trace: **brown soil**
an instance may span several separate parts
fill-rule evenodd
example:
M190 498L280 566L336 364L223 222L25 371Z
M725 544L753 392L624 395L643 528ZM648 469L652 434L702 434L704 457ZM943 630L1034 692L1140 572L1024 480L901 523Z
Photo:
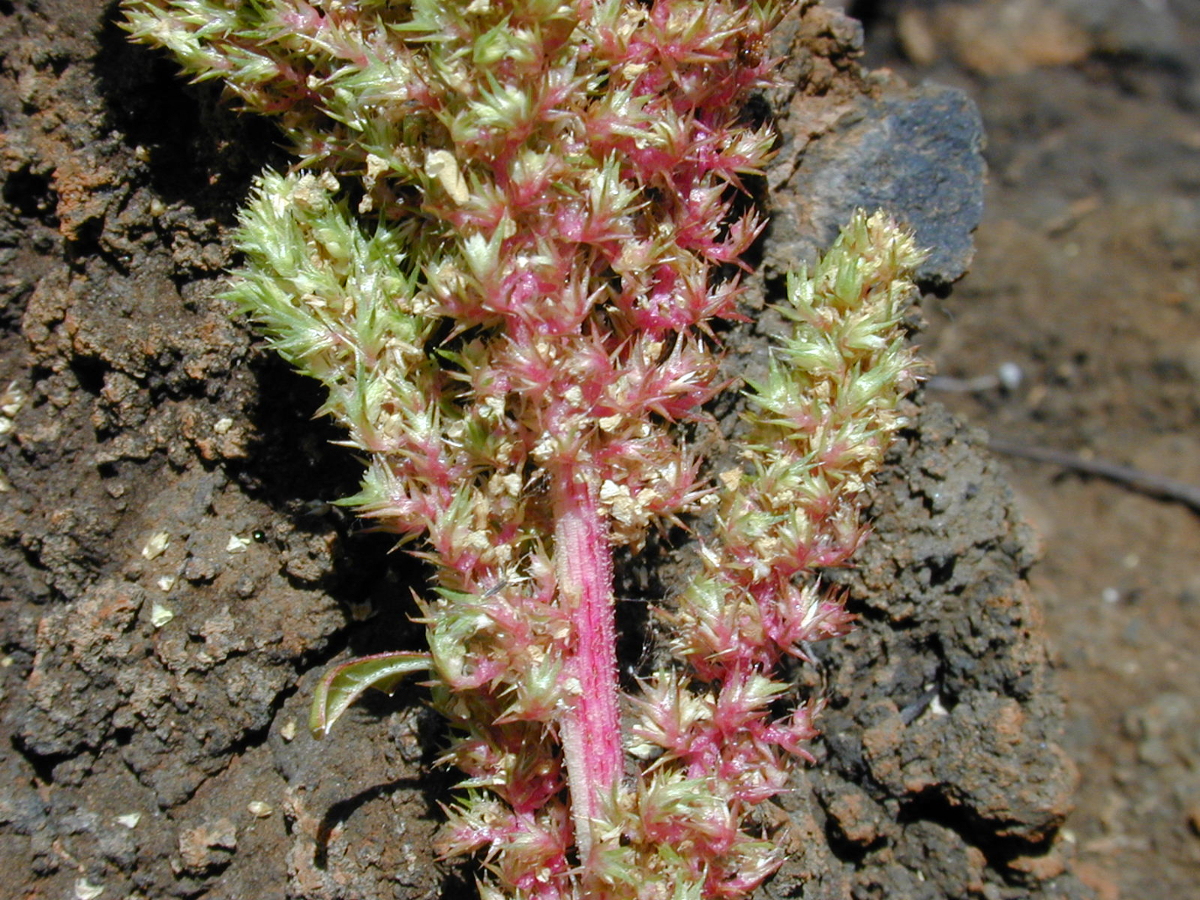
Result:
M331 739L317 744L303 728L314 681L330 659L419 644L406 596L421 574L327 504L353 491L358 473L310 415L320 398L268 356L214 295L231 260L230 228L251 176L278 157L270 125L228 112L211 86L183 87L168 61L124 43L107 0L0 1L0 173L0 589L2 596L0 859L8 897L457 898L472 896L470 869L436 862L430 844L453 774L430 769L443 737L417 692L357 705ZM764 897L1088 897L1072 868L1104 894L1119 883L1133 897L1183 896L1197 875L1197 676L1187 637L1200 625L1197 520L1189 511L1036 466L1014 466L1013 477L1042 536L1042 561L1026 586L1035 543L979 433L963 426L926 395L876 497L876 534L844 581L863 625L796 678L828 699L814 765L787 798L796 851ZM1197 466L1197 131L1187 73L1153 60L1114 65L1090 44L1057 69L982 76L935 54L938 76L975 94L990 126L991 197L973 274L948 297L926 303L927 345L945 374L975 375L1014 360L1028 375L1020 392L948 398L970 417L1012 438L1092 451L1200 482ZM834 198L812 199L806 187L873 147L895 122L922 136L923 109L953 141L880 156L903 166L945 157L962 203L942 215L948 252L924 276L941 294L965 254L979 176L967 107L945 91L860 76L850 59L859 34L848 20L811 7L792 31L791 72L803 89L772 98L785 117L792 171L775 179L782 217L765 249L768 300L777 271L823 241ZM873 55L893 54L898 9L874 3ZM907 43L941 33L946 23L907 21ZM1084 771L1078 811L1063 831L1075 778L1071 757ZM642 559L630 579L630 593L660 583ZM1041 610L1046 609L1060 672L1047 665ZM752 365L764 345L750 330L743 348ZM1062 736L1061 686L1072 699Z
M935 394L960 414L1010 443L1057 449L1200 485L1200 7L1190 2L1004 3L876 3L868 27L871 63L892 66L913 81L929 78L964 88L978 103L988 135L989 184L972 272L945 301L925 307L931 324L922 341L941 375L970 379L1015 364L1025 377L1018 388ZM1045 611L1055 666L1068 703L1066 748L1082 774L1076 809L1062 834L1077 848L1077 870L1103 896L1153 900L1194 896L1200 875L1200 512L1059 466L1008 458L1004 463L1022 509L1040 534L1040 561L1029 580Z

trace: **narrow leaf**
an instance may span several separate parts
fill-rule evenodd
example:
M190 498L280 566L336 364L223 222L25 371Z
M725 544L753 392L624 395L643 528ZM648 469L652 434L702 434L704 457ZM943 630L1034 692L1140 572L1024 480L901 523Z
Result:
M327 672L316 689L309 719L309 727L315 737L320 738L328 733L333 724L358 697L370 687L391 695L404 676L415 672L427 670L431 664L428 654L415 652L389 652L364 657L336 666Z

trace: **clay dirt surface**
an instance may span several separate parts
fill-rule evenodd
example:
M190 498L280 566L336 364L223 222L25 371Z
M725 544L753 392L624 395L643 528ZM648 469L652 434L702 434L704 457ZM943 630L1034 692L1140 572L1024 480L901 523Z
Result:
M1190 1L1004 3L876 3L868 13L868 61L916 82L928 79L962 88L977 102L987 131L988 190L971 272L946 299L925 306L930 325L921 339L939 374L968 381L1016 366L1021 384L970 391L933 391L929 394L1008 445L1051 449L1124 465L1200 487L1200 5ZM1074 870L1104 898L1183 898L1200 892L1200 509L1155 498L1060 466L1005 456L1002 463L1021 510L1039 534L1039 562L1030 569L1030 585L1045 613L1052 661L1067 704L1065 748L1082 773L1075 809L1061 834L1076 848Z

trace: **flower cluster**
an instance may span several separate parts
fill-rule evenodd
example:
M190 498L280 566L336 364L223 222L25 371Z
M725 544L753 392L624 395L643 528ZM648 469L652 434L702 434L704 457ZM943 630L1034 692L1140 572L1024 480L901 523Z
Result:
M815 569L844 562L861 538L858 500L900 420L894 409L915 368L898 332L917 255L909 238L882 217L858 217L816 270L793 278L785 311L796 327L752 397L743 468L709 479L679 432L721 388L716 322L735 316L740 287L735 266L762 226L738 201L743 177L762 172L775 137L744 119L745 99L771 77L764 47L779 8L713 0L125 0L127 27L135 39L170 49L195 78L221 78L249 109L277 116L300 161L293 174L263 174L243 214L239 243L246 256L228 294L257 320L276 351L329 389L323 412L336 418L370 462L360 493L348 501L434 565L437 583L420 611L428 633L428 654L386 654L342 666L325 679L314 715L319 732L367 685L388 688L409 671L428 669L435 702L460 733L445 759L465 772L464 795L448 813L441 851L483 854L485 897L645 900L743 896L779 865L776 845L757 835L753 808L784 788L789 763L813 734L810 708L780 714L787 686L772 675L781 659L848 628L849 616L810 580ZM716 517L694 584L662 608L679 665L650 678L637 698L623 695L617 677L613 586L613 548L642 546L648 528L706 512Z

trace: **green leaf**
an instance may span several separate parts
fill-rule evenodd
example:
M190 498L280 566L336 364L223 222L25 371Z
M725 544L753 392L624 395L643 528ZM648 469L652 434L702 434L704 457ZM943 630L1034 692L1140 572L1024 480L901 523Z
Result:
M416 652L392 652L368 656L344 663L329 670L322 679L316 691L310 713L309 728L317 739L329 733L333 724L358 697L370 687L391 695L403 677L415 672L427 670L430 666L429 654Z

